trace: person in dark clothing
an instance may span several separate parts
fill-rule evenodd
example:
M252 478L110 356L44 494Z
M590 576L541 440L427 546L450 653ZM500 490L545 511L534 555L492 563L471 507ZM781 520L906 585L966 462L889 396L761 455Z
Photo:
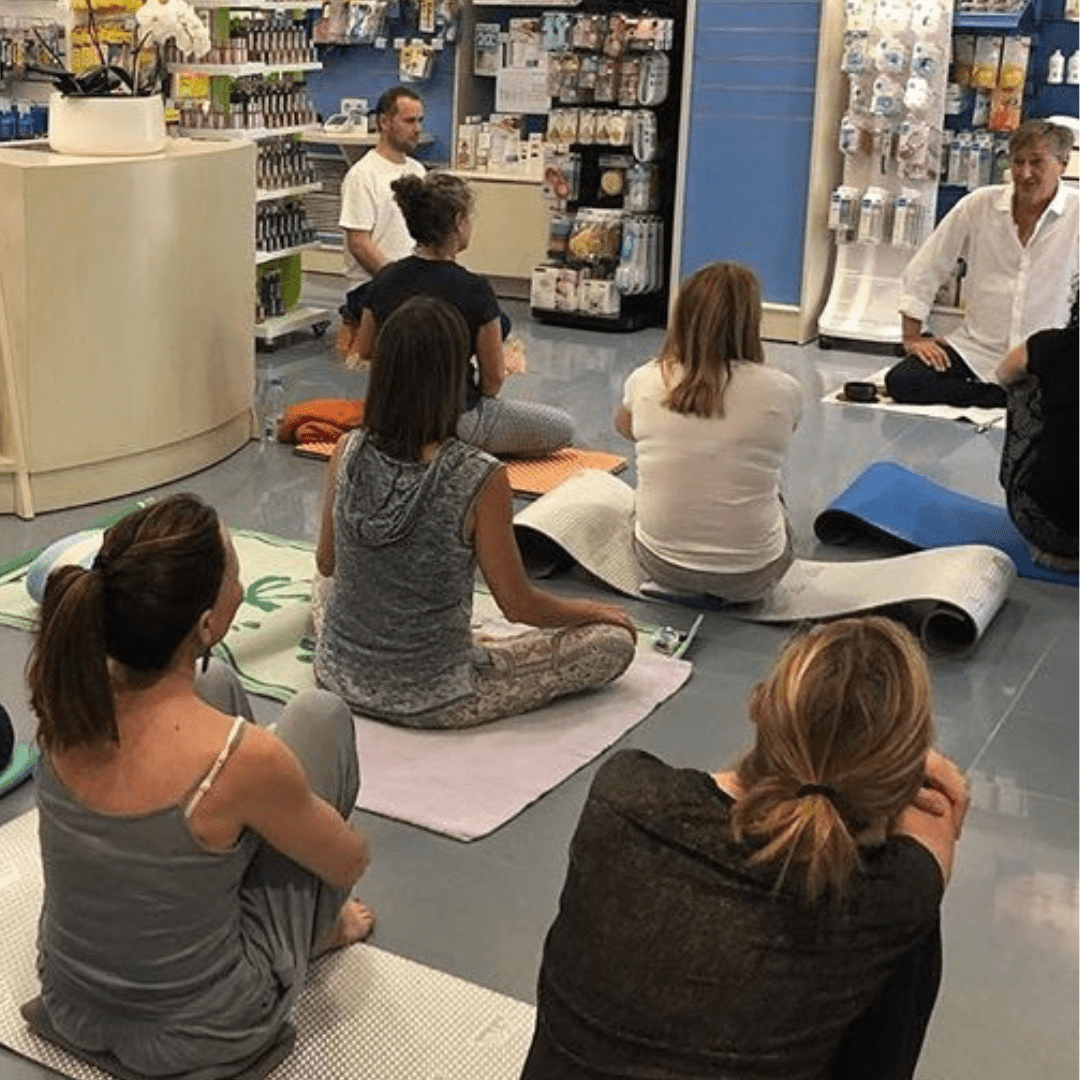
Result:
M1005 492L1009 515L1031 547L1036 562L1051 569L1078 572L1078 472L1077 445L1080 422L1078 418L1078 304L1074 296L1069 322L1064 328L1041 330L1008 354L997 368L997 380L1007 388L1007 425L999 476Z
M559 911L542 950L535 1032L522 1077L534 1080L911 1080L936 996L941 967L939 909L967 803L966 784L955 767L931 748L930 685L925 661L908 631L879 616L826 623L798 636L783 649L771 673L749 696L756 745L733 769L716 773L669 766L646 752L626 749L610 758L597 773L575 832Z
M506 375L504 347L505 326L494 291L487 280L455 262L458 255L468 248L475 197L464 179L445 173L433 173L424 177L402 176L390 185L416 245L416 253L381 268L363 296L363 313L351 343L346 348L346 363L352 366L372 358L379 329L403 302L415 296L433 296L454 306L466 321L474 364L469 365L465 406L456 432L459 439L497 456L543 456L571 444L575 430L572 419L564 410L545 404L508 399L500 394Z

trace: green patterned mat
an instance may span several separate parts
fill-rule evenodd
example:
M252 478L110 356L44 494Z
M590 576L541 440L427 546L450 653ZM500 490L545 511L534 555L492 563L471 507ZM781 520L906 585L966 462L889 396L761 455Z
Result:
M215 653L235 667L247 691L286 702L297 692L315 686L312 671L314 640L312 633L310 603L314 565L313 544L235 528L232 534L239 558L246 593L226 638L216 647ZM38 608L25 589L27 570L40 551L32 551L8 563L6 572L0 575L0 624L27 630L35 626Z

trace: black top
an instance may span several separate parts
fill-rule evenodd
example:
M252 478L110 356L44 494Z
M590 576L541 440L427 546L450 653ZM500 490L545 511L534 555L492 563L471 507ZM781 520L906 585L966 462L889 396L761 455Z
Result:
M944 885L939 866L930 852L912 838L894 837L866 853L842 906L827 900L812 906L801 897L795 880L774 895L775 867L748 864L750 849L731 840L731 800L704 771L672 768L641 750L618 752L598 770L571 845L569 868L557 916L545 944L539 981L536 1032L522 1080L582 1080L586 1078L669 1080L820 1080L848 1025L867 1010L893 968L936 929Z
M371 310L380 327L399 305L409 298L420 295L433 296L452 304L460 311L468 326L473 351L475 355L477 334L484 325L499 317L500 311L493 289L484 278L453 262L428 259L415 255L411 255L380 269L363 297L363 306ZM473 408L480 397L475 372L471 367L465 408Z
M1039 406L1041 410L1042 430L1035 435L1034 459L1029 492L1053 524L1075 538L1078 531L1078 489L1080 485L1077 450L1078 430L1078 350L1080 346L1077 324L1065 328L1044 330L1033 335L1027 341L1027 369L1040 383Z

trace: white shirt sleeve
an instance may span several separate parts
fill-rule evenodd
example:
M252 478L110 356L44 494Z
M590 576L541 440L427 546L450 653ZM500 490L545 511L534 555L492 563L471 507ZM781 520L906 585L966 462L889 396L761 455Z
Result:
M971 213L974 203L970 196L965 196L952 208L910 260L901 278L901 294L897 309L902 314L925 323L938 290L953 270L957 260L967 249L971 224Z

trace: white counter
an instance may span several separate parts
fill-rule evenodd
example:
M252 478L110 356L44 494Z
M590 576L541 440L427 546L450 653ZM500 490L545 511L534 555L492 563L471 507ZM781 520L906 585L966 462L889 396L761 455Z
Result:
M109 498L187 475L232 453L251 436L254 377L254 144L201 142L175 138L161 154L145 157L76 157L51 153L45 143L10 144L0 150L0 477L0 510L30 517L36 512Z

